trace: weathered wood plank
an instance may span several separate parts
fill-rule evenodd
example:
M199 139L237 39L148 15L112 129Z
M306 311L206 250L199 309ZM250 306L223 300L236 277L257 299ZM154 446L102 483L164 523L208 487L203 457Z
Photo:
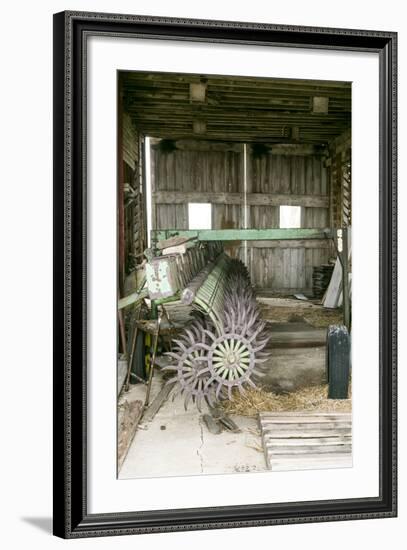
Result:
M339 258L337 258L335 265L327 291L325 299L323 303L324 307L329 308L334 308L338 307L339 299L342 287L342 266L340 262Z
M127 400L119 407L118 420L118 449L117 453L118 465L118 469L120 470L136 432L139 420L141 416L143 407L143 403L138 400L128 402Z
M168 238L177 234L194 237L201 241L209 241L220 240L224 241L243 240L283 240L314 239L323 240L328 239L331 232L330 229L313 229L309 228L279 229L275 228L263 229L242 229L237 231L232 229L218 230L179 230L175 228L165 230L161 230L155 231L154 236L159 240Z
M214 418L209 414L205 414L201 417L209 432L215 435L217 435L221 433L222 432L222 428L218 420Z
M202 140L185 139L183 140L177 140L175 143L176 148L180 150L195 151L214 151L229 152L229 151L237 153L241 152L242 148L242 144L231 142L217 142Z
M289 454L291 457L299 455L303 456L309 454L329 454L333 453L338 454L350 454L352 446L345 444L329 445L331 444L323 445L288 445L284 446L280 444L278 445L269 444L267 440L263 444L272 454L272 458Z
M316 414L315 415L311 412L300 414L293 412L291 416L289 413L274 416L276 417L270 416L274 413L271 413L269 417L265 416L268 413L262 413L262 423L265 423L279 425L293 424L298 425L303 424L310 425L314 428L316 423L322 426L327 424L339 426L343 423L349 425L352 421L351 414L346 414L342 416L338 416L334 413ZM307 429L307 426L303 426L304 429Z
M264 434L267 435L266 441L267 445L274 445L281 448L290 447L311 447L316 445L323 446L349 445L351 442L351 435L347 435L347 433L341 436L332 436L328 437L324 436L316 437L311 437L307 434L308 437L295 437L290 436L285 438L281 437L274 437L272 433L269 432Z
M137 133L133 125L130 115L126 112L123 113L122 134L123 160L133 169L136 161L138 160L138 144Z
M266 463L268 468L272 470L295 470L317 468L346 467L352 465L352 446L351 415L347 413L311 413L306 411L302 412L259 413L259 424Z
M118 309L120 310L130 305L135 304L138 302L140 302L145 298L147 298L148 294L147 290L143 290L140 292L134 292L127 296L122 298L118 301Z
M292 288L290 284L291 265L290 262L291 253L290 249L283 248L285 249L282 250L283 258L282 270L283 280L283 287Z
M264 429L273 430L273 433L281 432L282 434L287 432L287 430L291 433L292 430L297 431L301 431L306 434L313 430L337 433L337 430L341 430L344 434L351 429L351 421L347 422L294 422L296 421L288 422L263 422Z
M119 395L121 391L124 382L126 378L127 372L127 360L125 359L120 359L118 360L117 371L117 395Z
M244 195L241 193L221 192L199 191L157 191L153 194L153 198L156 204L174 204L197 203L228 204L240 205L244 204ZM321 195L290 194L290 193L279 194L275 193L271 194L263 193L251 193L246 195L246 203L251 206L277 206L281 205L304 206L312 208L328 208L329 204L328 197Z
M269 346L273 348L282 347L297 347L318 346L325 345L326 341L326 329L315 329L311 331L274 332L272 332L272 337L270 341Z
M274 471L280 471L311 470L323 469L348 468L353 466L352 456L348 454L341 454L331 453L333 454L322 455L318 454L293 457L290 455L277 457L271 461L267 460L267 466Z
M174 385L170 384L164 384L160 391L145 411L142 417L143 424L151 422L163 404L165 403L174 387Z
M274 297L264 296L260 293L256 298L258 302L274 307L285 307L298 308L299 304L298 300L290 298L280 298ZM319 309L322 307L311 302L301 302L301 308L310 308Z
M299 418L303 421L307 421L310 419L320 419L320 421L340 421L344 420L351 421L352 417L352 414L347 412L338 412L332 413L320 412L298 411L283 411L281 412L265 412L261 413L262 420L271 419L277 421L284 418Z
M271 433L274 439L287 439L294 438L299 439L311 437L328 439L337 437L342 435L347 437L352 424L346 423L332 427L332 424L328 423L311 428L307 426L307 430L303 430L305 425L301 424L296 428L291 425L289 426L284 425L282 430L279 427L272 423L268 425L266 421L263 424L263 433Z

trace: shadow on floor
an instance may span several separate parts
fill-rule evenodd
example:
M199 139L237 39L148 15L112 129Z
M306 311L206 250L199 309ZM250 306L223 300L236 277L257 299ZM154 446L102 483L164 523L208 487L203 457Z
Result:
M52 534L52 518L50 517L22 517L21 519L25 522L32 525L37 528L48 533L48 534Z

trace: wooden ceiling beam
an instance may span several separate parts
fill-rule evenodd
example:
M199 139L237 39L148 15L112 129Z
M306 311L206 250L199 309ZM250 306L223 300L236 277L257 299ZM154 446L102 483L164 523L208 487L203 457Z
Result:
M187 139L203 133L207 139L229 139L233 141L279 141L308 143L313 144L326 143L344 132L351 124L351 84L346 82L277 79L216 75L200 75L161 73L128 72L122 74L125 107L132 119L134 125L142 132L158 138L175 136L182 139ZM321 104L324 108L315 107L315 100Z
M287 143L294 143L288 136L282 136L281 132L275 131L261 132L254 130L239 131L237 130L231 130L227 135L222 131L207 128L205 136L205 140L215 136L219 139L236 139L237 137L242 140L255 138L258 141L276 141ZM178 136L179 139L187 139L196 138L196 134L193 133L191 128L180 128L166 127L158 129L155 127L146 127L140 127L140 132L146 135L159 138L164 138L168 136ZM307 132L302 132L300 142L306 142L310 141L324 143L341 134L338 132L313 133Z
M269 143L282 143L281 137L260 136L236 135L232 134L228 136L228 141L238 144L243 143L263 143L266 138ZM168 131L157 134L153 132L148 132L144 134L152 138L162 139L181 140L196 139L197 135L191 135L191 133L173 132ZM319 137L315 138L302 137L300 144L308 145L327 146L332 139L333 138L323 138ZM205 140L220 141L225 139L224 134L207 134L205 134ZM287 141L286 144L291 144L291 141Z
M259 124L258 121L252 121L240 119L234 120L218 120L205 118L208 128L221 127L226 125L230 128L255 128L259 131L263 131L269 129L282 129L289 128L293 126L300 126L302 130L329 131L341 129L346 129L350 126L345 121L341 124L337 122L333 123L317 124L304 123L299 125L292 121L282 122L278 121L274 123L271 122ZM146 118L139 118L134 121L135 128L147 125L159 128L165 126L191 126L195 120L193 119L183 119L167 117L165 122L148 117Z
M350 94L338 92L333 94L331 91L315 90L303 91L290 88L282 90L268 89L252 89L244 91L239 91L227 89L216 89L208 87L206 97L220 97L251 98L255 97L262 98L298 98L300 97L309 99L316 96L340 99L351 101ZM151 97L176 95L185 97L190 98L189 88L184 88L180 89L174 88L167 89L163 88L158 88L154 89L138 87L132 87L124 88L124 95L129 94L136 96Z
M267 123L273 123L282 124L296 122L302 122L314 125L330 123L348 124L352 118L348 114L328 115L315 115L311 117L305 114L281 112L256 115L252 113L243 111L227 112L216 114L216 113L205 111L183 113L182 110L161 110L147 109L143 111L130 111L129 113L134 120L147 119L160 121L163 117L167 117L180 120L211 119L215 121L229 121L256 122L260 124Z
M126 106L125 110L129 113L146 112L184 112L190 114L205 113L214 115L225 114L245 113L257 117L269 116L271 118L284 114L303 116L313 119L317 119L322 115L319 113L312 113L309 109L296 106L291 108L284 105L272 105L274 106L259 105L255 108L242 104L230 104L217 107L210 105L200 106L175 102L171 103L162 102L158 103L150 103L145 102L141 103L135 103ZM350 109L330 107L328 115L323 116L342 117L351 117Z
M243 87L252 86L288 86L293 87L297 86L301 87L319 88L342 89L351 90L351 82L341 81L294 79L273 78L265 77L236 76L224 75L200 75L186 74L162 73L128 72L123 72L122 75L124 85L130 82L158 83L159 85L165 83L184 84L188 84L192 82L201 82L203 79L208 85L212 84L215 85L221 82L226 82L231 85Z

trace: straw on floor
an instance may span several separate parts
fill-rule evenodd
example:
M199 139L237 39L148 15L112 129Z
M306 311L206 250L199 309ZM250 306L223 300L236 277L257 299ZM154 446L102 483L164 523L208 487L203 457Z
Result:
M352 408L351 395L351 390L348 399L342 400L333 400L327 398L328 392L328 385L322 385L309 387L293 392L282 394L277 394L265 391L261 389L248 389L244 395L236 391L233 395L233 400L223 402L222 406L227 413L252 417L256 417L259 412L302 411L327 412L350 412Z

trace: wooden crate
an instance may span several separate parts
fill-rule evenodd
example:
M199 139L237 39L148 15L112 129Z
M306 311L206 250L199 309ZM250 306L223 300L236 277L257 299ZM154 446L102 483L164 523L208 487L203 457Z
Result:
M267 467L273 471L352 467L352 418L350 413L278 412L280 413L259 413L259 422L263 446Z

